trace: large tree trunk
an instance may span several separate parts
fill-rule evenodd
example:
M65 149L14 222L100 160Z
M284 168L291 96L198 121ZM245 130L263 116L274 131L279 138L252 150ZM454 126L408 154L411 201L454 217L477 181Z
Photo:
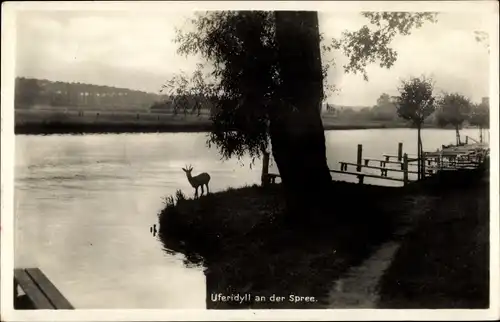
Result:
M424 162L422 153L421 136L421 128L420 124L417 128L417 164L418 174L417 176L418 180L422 179L422 162Z
M420 134L420 146L419 146L421 158L422 158L421 167L421 178L424 179L425 177L425 163L426 161L425 156L423 150L423 142Z
M270 132L273 155L281 176L286 196L287 205L293 217L312 215L320 209L328 195L331 185L331 178L326 159L325 139L320 110L323 92L322 73L319 38L318 18L316 12L288 12L280 11L275 13L276 25L276 37L278 44L280 73L282 81L278 94L279 101L271 113Z

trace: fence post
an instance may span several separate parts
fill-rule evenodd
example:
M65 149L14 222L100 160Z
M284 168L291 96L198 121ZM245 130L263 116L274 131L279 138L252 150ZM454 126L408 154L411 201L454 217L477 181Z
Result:
M399 143L398 144L398 161L401 162L402 160L402 159L403 143L401 142Z
M357 151L357 172L359 172L361 171L362 159L362 145L360 144L358 144Z
M403 175L404 185L407 185L408 183L408 155L405 153L403 156L403 171L404 169Z
M262 169L261 182L262 186L263 186L267 185L268 181L269 165L269 154L267 151L263 151L263 160Z
M424 179L426 175L426 169L425 171L426 166L426 162L424 162L428 159L426 159L426 155L424 151L422 154L423 159L421 167L422 167L422 173L421 178Z
M468 145L468 136L466 136L465 139L465 144Z

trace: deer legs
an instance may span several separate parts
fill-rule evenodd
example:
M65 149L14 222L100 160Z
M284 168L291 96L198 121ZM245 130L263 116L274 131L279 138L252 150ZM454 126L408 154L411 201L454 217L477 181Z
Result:
M200 197L204 195L208 195L210 193L208 184L203 184L197 187L193 187L195 190L195 198L198 198L200 196ZM198 188L201 187L201 194L202 195L198 195ZM206 185L206 194L205 194L205 190L204 188Z
M201 186L201 193L200 197L204 195L208 195L209 193L209 188L208 184L203 184L199 186L200 188ZM196 187L195 188L195 198L198 198L199 194L198 196L198 187ZM205 190L204 188L206 185L206 194L205 194Z

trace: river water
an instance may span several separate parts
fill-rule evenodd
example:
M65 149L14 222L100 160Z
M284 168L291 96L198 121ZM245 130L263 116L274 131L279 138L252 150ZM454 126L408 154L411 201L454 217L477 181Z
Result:
M39 267L54 283L77 309L115 308L133 309L148 308L205 308L205 277L201 268L184 267L181 255L172 255L165 252L157 239L148 229L157 222L157 214L163 207L163 199L180 189L188 195L194 192L180 167L190 163L194 168L193 173L209 172L212 178L210 185L212 192L260 182L261 163L258 159L252 168L249 159L222 161L215 148L206 148L206 133L166 133L162 134L133 134L26 136L16 136L15 171L15 267ZM402 142L406 153L416 153L416 129L379 129L373 130L326 131L327 158L331 169L339 169L339 161L356 162L357 144L363 144L363 157L381 158L383 153L396 154L398 142ZM435 150L442 145L455 142L455 132L451 130L425 129L422 134L425 151ZM356 177L341 174L332 176L337 180L356 181ZM366 179L365 183L382 184L398 184L386 180ZM478 129L465 129L462 133L478 139Z

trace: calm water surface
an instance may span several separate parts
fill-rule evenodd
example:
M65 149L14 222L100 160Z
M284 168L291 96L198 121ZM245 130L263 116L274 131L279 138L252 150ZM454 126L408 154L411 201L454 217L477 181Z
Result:
M259 182L261 165L260 160L250 169L248 159L221 161L216 150L205 148L206 134L198 133L166 134L122 134L71 136L16 136L15 183L15 267L35 266L41 268L71 302L78 308L205 308L205 276L200 268L185 268L181 255L175 256L164 253L160 242L149 232L149 227L157 222L157 214L163 207L163 199L178 189L192 195L193 191L181 169L185 164L192 164L194 174L206 170L211 176L210 188L213 192ZM403 142L405 153L416 153L416 131L410 129L326 131L328 163L331 169L339 169L339 161L355 162L358 143L363 145L363 157L381 158L383 153L397 154L397 142ZM455 141L455 133L451 130L425 129L423 133L424 150L429 151ZM366 183L393 185L397 183L366 178ZM333 177L338 180L355 181L355 177L340 174ZM461 132L477 139L479 130L469 129Z

